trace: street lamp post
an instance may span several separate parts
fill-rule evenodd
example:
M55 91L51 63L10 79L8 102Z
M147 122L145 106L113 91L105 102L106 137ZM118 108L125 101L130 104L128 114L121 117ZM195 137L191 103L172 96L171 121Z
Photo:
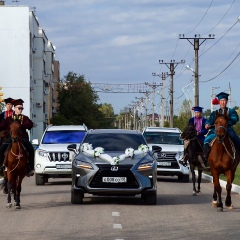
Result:
M195 88L194 95L194 102L195 106L199 106L199 77L200 75L198 73L198 65L199 64L195 64L195 71L188 65L186 65L186 69L189 70L190 70L194 73L195 81L195 85L194 83ZM198 63L198 61L196 62Z

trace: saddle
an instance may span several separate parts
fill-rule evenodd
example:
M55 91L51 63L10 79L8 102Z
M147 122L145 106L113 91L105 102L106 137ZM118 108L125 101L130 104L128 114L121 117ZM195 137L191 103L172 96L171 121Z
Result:
M232 148L233 154L233 160L236 160L237 156L240 156L240 152L238 151L236 146L235 145L233 141L229 136L228 138L229 140ZM216 137L210 142L209 147L210 147L209 152L209 154L214 143L217 139L217 137Z

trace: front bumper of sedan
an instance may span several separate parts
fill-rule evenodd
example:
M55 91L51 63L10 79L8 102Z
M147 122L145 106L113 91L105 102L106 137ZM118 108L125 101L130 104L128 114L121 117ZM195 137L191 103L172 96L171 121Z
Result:
M151 165L151 166L147 164L139 166L133 165L127 165L121 164L117 165L105 164L87 165L89 164L74 166L73 164L72 181L72 189L74 192L87 193L94 195L109 196L132 196L152 191L155 192L157 191L157 164L154 160Z

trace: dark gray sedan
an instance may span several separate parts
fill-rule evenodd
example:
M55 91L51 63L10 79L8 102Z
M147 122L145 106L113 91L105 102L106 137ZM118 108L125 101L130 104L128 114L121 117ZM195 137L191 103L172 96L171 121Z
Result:
M152 151L150 151L142 134L137 131L132 130L110 129L101 129L97 130L89 130L81 144L78 150L75 143L68 146L69 151L74 151L76 155L72 163L72 178L71 201L74 205L83 203L84 193L101 196L133 196L141 194L142 199L144 199L146 204L156 204L157 198L157 164L155 158L157 158L157 153L161 151L161 147L153 146Z

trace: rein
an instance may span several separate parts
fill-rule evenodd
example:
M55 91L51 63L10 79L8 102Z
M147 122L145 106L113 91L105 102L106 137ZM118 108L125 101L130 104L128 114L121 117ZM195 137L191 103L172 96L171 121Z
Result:
M15 170L18 166L20 162L20 158L24 156L22 155L20 146L19 142L17 142L18 144L19 150L19 154L15 154L12 150L12 149L11 147L11 152L16 158L17 159L18 159L17 165L10 171L8 172L10 173Z
M227 132L227 128L222 125L218 126L216 129L215 127L215 132L216 136L215 140L218 139L219 143L221 143L224 147L225 150L230 157L234 160L236 156L234 155L236 155L236 151L233 143L229 137L228 138L228 139L230 143L232 152L233 152L233 156L231 155L226 146L224 142L224 140L226 137ZM224 134L221 138L221 140L217 134L217 132L219 129L223 129L224 130Z

